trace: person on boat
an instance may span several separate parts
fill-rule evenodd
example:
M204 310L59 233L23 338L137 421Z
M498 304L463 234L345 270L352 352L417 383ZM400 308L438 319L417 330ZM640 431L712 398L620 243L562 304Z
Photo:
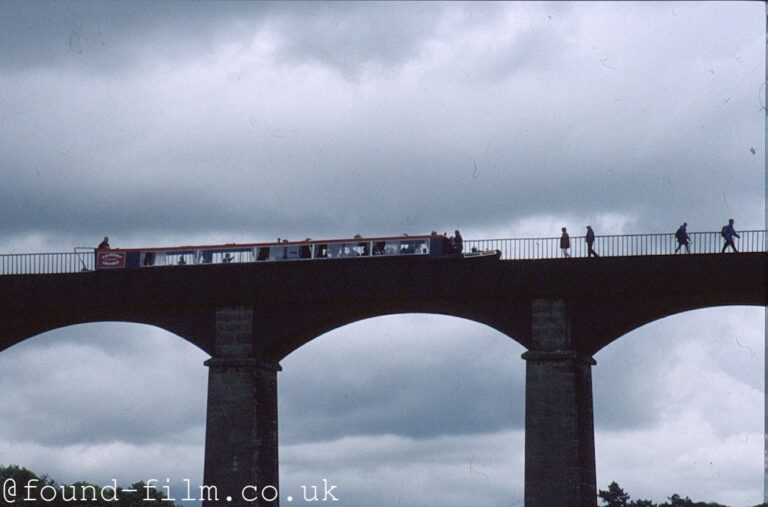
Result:
M453 239L454 252L458 253L462 253L463 249L463 239L459 231L460 230L455 230L455 235Z

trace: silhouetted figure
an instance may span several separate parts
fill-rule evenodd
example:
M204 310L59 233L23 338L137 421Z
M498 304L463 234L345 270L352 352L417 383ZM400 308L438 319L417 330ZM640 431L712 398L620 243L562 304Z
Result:
M725 243L720 253L724 253L729 246L733 249L734 252L739 253L735 246L733 237L740 238L739 234L735 230L733 225L734 223L734 219L729 219L728 225L724 226L721 231L721 234L725 240Z
M223 256L222 261L224 263L231 263L234 259L234 257L229 253L227 253Z
M184 258L184 256L180 256L178 263L178 265L186 265L187 263Z
M677 253L681 248L681 247L685 246L686 253L690 253L689 244L690 239L687 230L687 222L684 222L678 229L675 234L676 239L678 243L675 253Z
M563 257L570 257L569 248L570 250L570 238L565 227L561 228L562 234L560 238L560 247L563 253Z
M586 236L586 241L588 248L588 257L599 257L599 254L595 251L593 247L595 240L595 234L591 226L586 226L587 231Z
M99 254L98 253L99 250L110 250L111 248L109 244L109 239L106 235L102 242L98 245L94 254L94 266L98 266L99 262L98 261ZM87 272L87 269L84 265L83 270Z
M453 239L453 243L454 251L457 253L462 253L463 249L463 239L459 231L460 230L455 230L455 236Z

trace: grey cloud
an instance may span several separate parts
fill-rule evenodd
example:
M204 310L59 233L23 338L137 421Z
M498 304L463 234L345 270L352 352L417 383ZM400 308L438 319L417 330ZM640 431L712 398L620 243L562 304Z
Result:
M750 413L745 406L723 410L712 407L712 401L706 402L709 406L702 406L703 400L679 394L704 388L703 395L721 385L728 385L731 392L728 397L736 404L742 403L746 396L761 391L763 354L760 348L764 339L759 326L764 310L759 308L736 307L732 308L711 308L675 315L646 325L620 338L595 355L598 364L594 369L594 390L595 418L598 429L606 432L621 431L647 431L684 410L694 410L704 414L710 427L721 437L732 436L732 421L725 421L721 415L740 412L746 416ZM738 431L759 431L759 420L744 420ZM707 388L708 379L718 378L717 382ZM682 378L671 374L681 367ZM728 404L728 400L722 399L717 403L723 407Z
M5 127L3 216L13 217L5 231L76 232L105 228L125 236L138 229L158 233L183 230L198 233L255 230L267 237L300 237L347 233L385 234L508 224L519 217L544 213L565 215L582 208L585 214L618 213L637 216L643 231L664 232L686 218L695 230L716 229L725 216L738 216L741 224L758 227L763 215L755 210L764 195L762 165L743 143L760 130L760 118L749 102L752 74L745 65L717 61L724 73L714 75L734 98L725 109L715 87L697 78L700 65L680 66L678 76L661 73L665 93L653 95L654 77L628 65L605 82L605 92L593 93L593 73L577 74L585 59L566 59L533 30L527 52L542 49L537 61L551 59L546 68L529 67L531 82L516 78L503 85L459 77L439 81L431 71L412 74L371 73L364 82L339 81L311 68L260 61L240 78L231 78L201 56L202 69L191 74L184 66L171 65L165 73L138 74L124 81L96 79L86 73L63 73L67 88L56 87L58 71L38 71L6 78L8 113L14 120ZM291 23L317 25L306 40L323 39L316 32L337 16L348 31L367 14L367 7L341 9L323 4L316 7L293 7L288 14L272 5L264 8L281 21L287 40L297 35L287 28ZM485 56L468 48L452 47L461 58L457 65L477 63L482 75ZM502 50L489 52L507 62L515 44L502 41ZM478 31L490 16L455 25ZM401 14L397 8L378 20L385 25ZM439 6L445 16L463 7ZM262 71L282 85L261 80ZM425 10L423 5L407 4L403 9ZM688 83L683 90L672 87L678 80ZM388 3L371 8L386 11ZM757 137L745 143L759 145Z
M428 6L410 3L396 5L361 3L342 4L325 3L306 6L301 16L295 16L296 12L276 16L270 24L287 38L280 52L285 58L301 61L311 61L330 66L351 77L355 77L361 67L368 65L387 65L402 64L418 55L425 41L429 40L430 33L440 21L442 11L447 10L448 6L441 4Z
M445 318L429 316L410 320L412 325L404 325L396 319L386 318L365 321L329 334L295 352L283 361L283 371L280 377L282 434L288 442L312 442L340 438L344 435L365 435L390 434L422 439L445 435L488 433L522 426L524 415L524 363L520 358L523 349L509 338L467 322L451 323L452 332L434 333L444 325ZM309 385L306 378L314 379Z
M33 5L18 1L9 1L2 4L2 50L0 54L0 67L19 72L36 67L74 67L97 73L129 73L150 61L179 62L193 54L199 57L208 54L220 44L249 44L252 37L265 29L277 30L284 35L282 57L302 61L317 61L344 71L352 70L369 62L389 64L399 63L416 53L425 37L424 28L439 21L439 13L446 6L409 4L390 5L349 3L255 2L194 2L182 3L133 2L129 4L86 1L46 2Z
M0 67L20 73L35 68L74 67L97 73L123 73L136 68L145 60L159 57L175 60L190 52L200 54L226 39L228 30L238 17L239 6L235 3L221 3L191 2L182 4L144 1L125 3L108 3L93 1L38 2L34 4L13 0L0 5L0 28L3 35L0 53ZM259 15L270 8L268 4L250 3L249 10Z
M416 441L388 436L365 439L350 438L326 443L288 447L283 454L284 472L281 484L284 492L301 491L300 484L313 484L317 477L327 477L331 484L336 484L343 501L363 507L398 504L407 501L409 505L463 506L472 504L485 505L501 505L522 503L522 464L523 438L520 432L500 432L466 437L450 437Z
M91 244L107 233L119 245L220 242L461 229L467 239L476 231L523 229L550 236L562 222L614 216L626 232L671 232L685 219L693 230L715 230L732 216L740 229L764 227L764 115L759 102L763 74L764 14L758 4L547 4L75 3L0 3L0 10L0 175L0 244L15 251ZM402 316L399 324L378 320L329 335L288 357L279 378L283 472L292 479L329 470L350 479L362 506L366 483L378 476L377 491L396 481L409 482L417 506L435 504L431 492L446 489L439 505L466 505L465 491L490 491L477 471L488 474L493 455L477 450L517 433L522 423L524 362L514 341L472 324L460 328L441 318L427 331ZM156 331L105 326L72 328L24 342L0 355L4 407L23 406L22 412L3 411L0 459L33 465L57 462L60 470L82 467L72 448L87 443L92 454L110 444L140 443L142 451L167 438L169 453L200 465L202 442L182 443L190 433L200 438L205 394L204 355L188 346L158 346ZM711 433L690 446L740 464L749 461L740 431L759 432L757 418L740 426L729 414L750 414L763 379L751 320L721 323L735 313L721 308L641 329L598 353L594 376L599 471L652 481L648 469L673 478L681 470L653 447L676 441L668 422L681 412ZM112 394L89 421L73 413L107 392ZM502 499L516 488L501 478L488 498ZM419 463L421 474L388 473L408 462ZM373 450L389 438L397 439L397 453ZM340 461L334 466L312 457L315 451ZM505 448L508 460L520 459L520 449ZM627 445L644 459L627 460ZM713 346L710 328L724 337ZM509 462L497 456L497 467L507 470ZM125 469L144 466L126 458ZM728 473L749 473L735 464Z
M0 358L3 384L14 388L4 390L0 404L8 409L0 424L3 437L55 447L77 444L93 444L115 442L142 444L160 439L170 443L190 429L198 429L204 425L206 370L202 364L206 355L191 345L183 345L179 338L156 333L161 339L148 337L144 326L118 326L93 325L67 328L28 340L6 351ZM120 333L121 327L133 331Z

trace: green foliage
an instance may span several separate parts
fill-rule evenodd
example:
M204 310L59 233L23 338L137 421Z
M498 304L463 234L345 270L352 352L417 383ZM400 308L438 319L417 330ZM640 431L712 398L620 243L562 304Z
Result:
M622 488L615 482L613 482L608 485L608 490L599 490L598 497L605 502L605 507L627 507L630 496L624 492Z
M710 502L712 503L702 502L695 502L688 497L682 498L678 494L674 494L670 497L667 498L669 502L665 502L659 505L659 507L729 507L718 503Z
M674 494L666 499L669 501L659 504L655 504L651 500L641 499L630 501L630 495L626 493L615 481L608 486L608 490L600 490L598 496L604 503L602 507L729 507L727 506L713 502L708 503L704 502L695 502L688 497L682 498L679 494ZM768 504L762 504L754 507L768 507Z
M15 497L16 503L25 507L144 507L155 504L160 504L164 507L169 507L176 505L168 501L163 493L154 488L147 491L145 482L133 483L130 488L136 492L127 492L119 487L114 492L109 484L104 487L81 481L69 485L59 484L44 475L40 477L27 469L12 465L6 467L0 466L0 485L11 478L16 487ZM111 500L116 497L116 502Z

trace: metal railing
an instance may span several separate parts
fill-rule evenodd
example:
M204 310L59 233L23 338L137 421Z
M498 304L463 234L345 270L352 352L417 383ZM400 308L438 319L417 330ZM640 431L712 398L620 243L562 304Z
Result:
M684 245L678 250L679 243L672 232L662 234L640 234L596 236L593 248L601 256L629 256L672 255L676 253L687 253ZM502 259L513 260L563 258L559 237L544 238L464 240L464 250L500 250ZM725 242L719 232L698 232L689 234L688 248L691 254L707 254L720 253ZM766 252L766 231L762 230L739 231L740 238L734 238L735 244L739 252ZM570 257L587 257L588 251L585 236L570 236Z
M95 264L94 248L77 248L75 252L16 254L0 254L0 275L45 274L61 274L93 271ZM597 236L593 247L600 256L635 256L672 255L676 253L686 253L684 246L680 248L674 234L632 234L622 235ZM501 258L507 260L550 259L563 257L559 237L542 238L488 239L464 240L464 251L479 250L501 250ZM718 232L689 233L690 242L688 246L691 254L711 254L720 253L725 241ZM766 231L762 230L739 231L741 237L734 240L739 252L767 252ZM584 235L570 238L571 247L569 253L571 257L587 257L587 247Z
M95 256L92 248L90 253L76 252L43 253L21 254L0 254L0 275L37 274L52 274L73 273L83 271L93 271L95 263Z

